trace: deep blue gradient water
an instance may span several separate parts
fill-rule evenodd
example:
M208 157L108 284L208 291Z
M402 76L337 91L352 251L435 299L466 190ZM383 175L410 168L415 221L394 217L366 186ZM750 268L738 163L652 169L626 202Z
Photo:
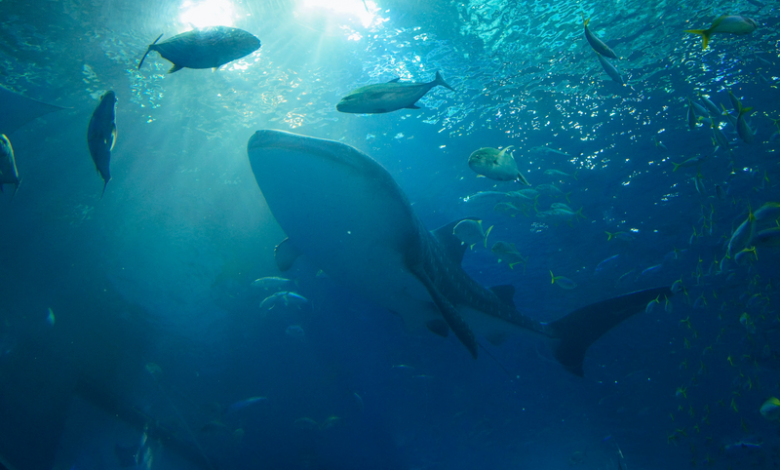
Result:
M610 2L384 1L158 1L0 1L0 86L67 109L41 117L9 134L23 182L12 202L6 185L0 208L0 459L9 470L178 469L515 469L777 468L780 463L778 425L758 413L767 398L780 394L779 248L763 246L743 266L725 258L728 239L752 209L780 200L777 129L771 120L780 118L777 2ZM623 322L588 349L584 379L570 374L555 361L545 338L512 337L473 360L457 339L407 331L401 319L353 293L303 258L284 274L274 263L274 248L285 236L267 207L247 162L246 143L257 129L276 129L345 142L380 161L407 194L417 215L430 230L463 217L479 217L491 231L487 246L466 251L463 268L484 286L513 284L518 310L546 322L583 306L636 290L670 285L681 278L687 292ZM463 199L477 192L522 190L520 184L479 178L467 167L468 154L479 148L508 146L531 185L556 184L585 217L555 223L538 217L531 201L510 215L493 210L502 199ZM187 69L166 75L171 64L152 51L140 71L135 68L151 40L213 23L246 29L263 41L260 51L215 71ZM430 82L438 69L455 92L436 87L419 103L423 109L372 115L339 114L334 106L350 89L391 80ZM732 125L722 124L733 151L714 148L708 124L687 128L687 101L702 93L731 110L728 89L756 110L748 119L757 135L754 144L744 144ZM111 160L112 179L104 196L86 145L87 124L102 92L116 91L118 136ZM250 285L265 275L295 279L308 305L262 311L257 307L266 295ZM716 35L707 51L683 29L706 27L719 14L742 14L758 20L759 30L745 37ZM583 36L580 14L593 18L589 26L617 52L627 87L608 80ZM488 249L497 240L512 242L529 262L511 269ZM711 157L700 165L673 171L673 164L698 155ZM550 283L550 271L576 281L573 291ZM230 413L226 407L252 396L264 399ZM565 199L541 196L539 211ZM577 179L543 174L550 168L577 175ZM608 239L606 232L630 233L630 240ZM695 190L697 172L707 191Z

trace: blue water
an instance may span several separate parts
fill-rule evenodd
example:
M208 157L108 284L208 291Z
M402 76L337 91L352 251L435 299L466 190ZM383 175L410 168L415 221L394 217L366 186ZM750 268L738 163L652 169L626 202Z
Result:
M762 402L779 394L780 343L778 247L759 247L757 259L719 269L729 238L751 209L780 199L775 119L780 118L777 2L662 2L468 2L346 1L318 7L314 1L0 2L0 86L67 109L41 117L9 134L23 182L12 202L6 185L0 208L0 462L10 470L122 468L116 445L133 449L148 436L132 466L165 469L516 469L776 468L780 463L779 426L758 414ZM511 269L479 244L465 254L464 269L484 286L513 284L518 310L546 322L596 301L682 279L687 292L617 326L588 350L584 379L568 373L555 361L545 339L511 338L474 361L456 338L407 331L400 318L360 298L302 258L283 275L274 265L274 248L285 236L265 204L248 164L246 142L257 129L275 129L342 141L367 153L386 168L408 196L418 217L431 229L470 215L493 227L488 243L513 242L529 263ZM477 148L514 145L517 164L532 184L556 184L586 217L558 223L540 219L531 205L511 216L492 210L498 200L462 201L478 191L512 191L520 185L477 178L466 162ZM247 30L263 41L261 49L216 71L186 69L166 75L171 64L152 51L140 71L136 64L151 41L215 22ZM456 92L435 88L419 103L423 109L372 115L338 114L334 105L353 88L392 80L430 82L438 69ZM702 93L731 110L728 89L756 110L748 119L757 135L754 144L744 144L730 124L723 127L734 154L713 147L710 128L687 129L687 99ZM106 194L86 148L86 127L100 95L109 88L117 92L117 137ZM265 295L249 285L257 278L282 275L298 282L296 290L310 301L305 306L258 310ZM761 27L748 36L715 35L708 50L683 29L705 27L722 13L750 15ZM590 28L616 51L627 87L606 78L582 34L581 12L592 17ZM698 167L673 169L673 165L696 155L712 155ZM550 283L550 271L576 281L573 291ZM266 398L226 413L229 405L252 397ZM549 168L577 174L577 180L543 174ZM623 231L633 239L608 241L606 233ZM707 189L702 196L692 182L699 171ZM564 200L542 197L539 209ZM717 199L714 184L721 184L727 196ZM532 151L542 145L566 154Z

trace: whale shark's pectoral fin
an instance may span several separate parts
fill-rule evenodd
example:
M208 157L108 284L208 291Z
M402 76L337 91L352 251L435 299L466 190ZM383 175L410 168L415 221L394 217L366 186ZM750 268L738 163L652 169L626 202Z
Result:
M570 372L579 376L584 376L583 365L585 354L589 346L604 334L623 321L637 313L644 312L649 301L659 298L670 298L673 294L670 288L664 287L640 291L613 298L581 308L549 324L553 335L559 341L554 350L555 358Z
M282 272L289 270L292 266L295 260L299 257L301 253L294 245L289 238L285 238L280 244L275 247L275 259L278 269Z
M421 267L411 271L420 281L425 287L434 303L442 315L446 323L456 336L466 347L475 359L477 358L478 346L475 335L469 326L446 297L439 291Z
M408 109L421 109L421 107L415 104L412 104L412 105L405 107Z

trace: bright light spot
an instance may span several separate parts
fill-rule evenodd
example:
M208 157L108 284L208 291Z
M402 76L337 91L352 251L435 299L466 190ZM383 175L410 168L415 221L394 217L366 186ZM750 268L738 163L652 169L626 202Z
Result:
M197 1L185 0L180 7L181 14L180 21L186 25L196 28L202 28L212 26L233 26L235 15L234 9L232 3L228 0L209 0Z
M374 1L370 0L303 0L300 6L304 9L325 9L341 15L356 17L365 28L371 26L380 10Z

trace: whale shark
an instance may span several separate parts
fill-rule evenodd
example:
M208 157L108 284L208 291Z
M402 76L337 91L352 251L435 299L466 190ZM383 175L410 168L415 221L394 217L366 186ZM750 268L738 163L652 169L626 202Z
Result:
M288 269L296 258L302 255L338 282L402 317L410 330L426 329L445 338L451 331L476 359L480 345L478 337L498 345L509 333L524 332L551 338L555 358L569 372L582 377L585 352L591 344L622 321L644 310L650 301L673 295L668 287L649 289L609 299L579 309L553 322L542 322L520 312L513 303L514 286L482 287L463 270L461 263L466 247L452 232L458 220L432 231L426 229L398 184L379 163L355 148L343 143L274 130L259 130L248 141L248 157L258 186L273 216L288 237L275 248L279 270Z

